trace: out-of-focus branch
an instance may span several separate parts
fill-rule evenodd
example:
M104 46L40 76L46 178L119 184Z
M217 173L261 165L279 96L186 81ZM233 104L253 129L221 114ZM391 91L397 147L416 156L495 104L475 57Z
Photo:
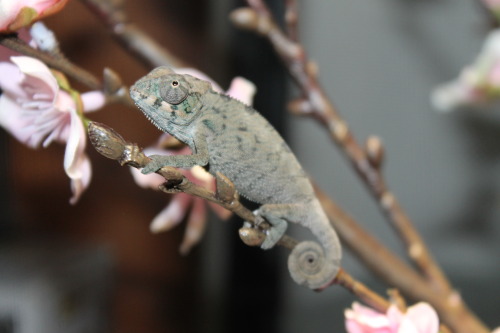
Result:
M368 305L374 309L382 313L386 312L390 305L388 301L368 288L363 284L355 279L342 269L341 268L334 282L342 286L351 292L362 300Z
M430 302L456 332L487 332L486 328L467 308L456 292L452 288L441 269L432 257L424 242L395 197L387 187L381 169L384 154L382 142L376 137L369 138L364 147L359 144L347 125L326 95L317 78L318 66L309 60L303 47L297 39L285 34L276 22L266 4L261 0L246 0L250 8L236 9L231 15L232 21L241 28L253 31L266 37L274 48L303 94L303 98L291 103L290 108L293 113L312 116L323 124L362 180L378 202L380 207L387 217L406 245L409 257L413 260L425 278L424 279L407 267L404 270L417 281L419 287L410 285L408 281L396 278L401 272L393 267L386 266L382 269L375 268L383 262L385 258L372 258L364 262L385 277L387 281L410 295ZM359 239L350 246L357 251L359 247L363 247L364 239ZM285 22L288 28L290 24L285 17ZM344 226L337 226L337 231ZM284 12L290 11L290 6Z
M140 28L129 22L124 7L124 0L81 0L87 7L99 17L108 28L115 38L125 47L132 52L148 65L154 67L165 65L173 67L187 67L186 63L172 54L165 48L159 44L140 29Z
M103 72L103 80L101 81L91 73L71 62L59 52L55 54L48 53L34 48L29 45L15 35L0 35L0 44L21 54L35 58L40 60L50 67L61 72L71 78L94 90L101 90L105 93L108 102L119 102L129 106L135 106L129 95L128 88L124 86L119 76L109 68L105 68Z
M489 331L481 322L466 306L457 292L446 294L442 292L436 292L428 286L428 281L421 276L413 269L367 232L350 216L344 211L325 193L315 186L316 194L335 229L344 243L372 272L390 285L395 287L409 297L415 300L422 300L430 303L440 315L441 320L453 328L453 332L478 332L485 333Z
M39 59L50 67L60 71L83 84L92 89L101 89L102 87L100 80L90 73L72 63L68 60L62 57L56 57L31 47L22 40L20 39L15 35L0 35L0 44L10 49L25 55Z
M290 104L294 113L310 115L319 120L328 130L331 136L347 157L356 171L375 197L386 215L407 246L408 254L437 289L452 292L449 283L439 267L432 257L420 236L394 196L387 187L380 168L381 161L375 162L370 157L374 155L382 156L372 149L383 149L379 139L377 145L365 145L370 151L360 146L344 121L324 92L317 78L317 66L309 61L302 45L296 41L289 39L277 24L266 5L260 0L248 0L249 8L238 9L231 14L232 21L239 27L255 31L267 37L286 66L290 74L302 92L305 98Z

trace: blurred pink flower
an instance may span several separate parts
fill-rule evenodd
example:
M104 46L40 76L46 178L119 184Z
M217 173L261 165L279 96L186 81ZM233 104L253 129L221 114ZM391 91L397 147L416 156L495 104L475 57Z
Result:
M151 231L156 233L169 230L173 227L177 225L187 216L187 225L183 241L180 247L181 254L187 254L193 246L201 240L206 226L206 201L200 198L194 197L184 193L180 193L175 195L166 208L163 209L153 220L150 225ZM253 104L252 103L256 88L251 82L243 78L237 77L232 80L229 90L225 93L249 105ZM188 170L183 170L184 175L193 182L211 190L215 190L215 179L201 167L196 166ZM165 181L162 177L156 174L144 175L135 168L131 168L135 180L140 186L144 187L157 189L159 185ZM203 73L197 70L189 68L174 69L178 74L188 74L210 82L216 91L222 92L221 87ZM144 150L147 155L155 154L164 155L176 155L191 154L191 150L187 147L177 151L161 150L157 148L151 148ZM231 214L231 212L215 204L209 202L208 205L221 219L227 219ZM161 143L168 134L165 134L160 140Z
M500 333L500 327L498 327L491 332L493 333Z
M255 85L250 81L244 78L240 77L236 77L231 81L229 89L224 93L242 102L247 105L252 105L254 96L256 91ZM174 72L181 74L188 74L203 80L208 81L212 84L213 89L217 91L222 93L223 89L209 77L203 73L195 69L191 68L176 68Z
M0 32L6 33L13 32L36 21L59 11L64 7L68 0L0 0Z
M402 313L396 306L392 305L385 314L377 312L354 301L351 309L345 310L345 322L347 333L437 333L439 329L439 319L434 309L429 304L421 302L412 306L407 309L406 313Z
M499 10L500 8L500 0L482 0L482 1L486 6L492 10Z
M180 223L187 215L187 225L183 241L180 247L181 254L187 254L193 246L197 244L203 236L206 224L206 216L207 212L206 207L205 200L184 193L180 193L175 195L169 203L153 220L150 225L150 230L155 233L167 231ZM215 181L213 177L200 166L196 166L188 170L181 170L184 175L195 184L202 186L211 190L215 190ZM143 175L138 169L131 168L132 173L137 184L145 188L150 188L157 189L166 180L158 174ZM178 151L150 148L143 150L148 155L154 154L165 155L180 155L191 154L191 151L187 146ZM208 202L208 206L223 220L227 219L232 213L216 204ZM160 141L169 135L165 134Z
M70 201L73 205L88 185L91 177L91 170L90 163L84 152L86 141L86 136L81 114L77 113L75 102L67 92L60 90L57 81L47 66L37 59L22 56L10 58L14 64L5 62L0 62L0 88L4 91L0 97L0 125L20 141L32 148L46 147L54 141L67 144L64 159L64 168L66 173L71 180L71 186L73 195ZM105 98L102 92L88 92L81 95L84 111L93 111L104 105Z
M481 105L500 98L500 28L491 32L485 41L482 49L480 53L472 64L464 68L456 79L450 82L441 85L434 89L431 97L431 101L435 108L440 111L450 111L461 106L474 105Z

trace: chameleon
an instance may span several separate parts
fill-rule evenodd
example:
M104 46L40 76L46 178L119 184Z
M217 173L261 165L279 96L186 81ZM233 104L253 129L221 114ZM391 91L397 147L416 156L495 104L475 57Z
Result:
M153 124L162 131L170 134L190 147L192 155L150 155L151 162L142 169L142 173L147 174L155 172L165 166L187 169L199 164L214 176L219 172L231 180L240 195L260 205L254 214L259 221L266 220L272 227L266 231L266 238L261 245L262 249L271 249L284 234L289 222L299 224L309 229L319 241L302 241L295 246L288 258L288 268L293 281L312 289L322 289L334 279L340 267L341 247L339 240L314 192L311 182L294 154L284 140L268 121L253 108L211 88L211 83L186 74L179 74L169 67L164 66L154 69L130 87L130 95L136 105Z

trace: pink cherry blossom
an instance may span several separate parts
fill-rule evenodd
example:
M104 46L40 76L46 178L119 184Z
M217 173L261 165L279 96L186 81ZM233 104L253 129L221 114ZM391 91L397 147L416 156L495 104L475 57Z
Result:
M473 63L465 67L456 79L437 87L432 93L431 100L435 108L440 111L450 111L462 106L473 105L482 105L500 97L500 28L491 32L485 41L482 50Z
M179 224L187 215L187 225L183 241L180 247L180 252L184 254L188 253L191 248L201 240L206 226L206 201L202 199L191 196L184 193L180 193L175 195L169 203L153 220L150 225L151 231L156 233L169 230ZM253 83L243 78L237 77L232 80L229 90L225 93L238 100L251 106L256 89ZM214 178L198 165L189 170L183 170L184 175L193 182L211 190L215 190L215 182ZM157 189L160 184L164 182L163 178L156 174L144 175L135 169L131 168L134 178L139 185L143 187ZM190 68L174 69L178 73L191 75L212 83L212 87L217 91L222 92L221 87L203 73L197 70ZM146 155L157 154L161 155L184 154L191 154L191 150L186 147L178 151L160 150L157 148L150 148L145 150ZM222 219L227 219L232 213L216 204L208 203L208 206ZM161 137L160 142L165 139Z
M404 314L394 305L390 306L386 313L381 313L355 302L354 302L351 309L345 310L345 322L347 333L437 333L439 329L439 320L436 312L429 304L421 302L409 307Z
M62 9L66 4L68 0L0 0L0 32L13 32L38 20L42 19L42 18L55 13Z
M493 10L497 10L500 9L500 0L483 0L483 3L489 8Z
M75 102L66 91L60 90L56 79L46 65L34 58L21 56L10 58L14 64L5 62L0 62L0 88L4 91L0 98L0 125L8 131L21 142L32 148L46 147L53 142L66 143L64 162L64 168L66 173L71 180L71 186L73 195L70 201L74 205L88 185L91 177L91 170L90 163L84 152L86 141L86 135L81 116L77 111ZM104 95L100 92L90 92L81 95L84 111L92 111L101 107L105 100Z
M183 241L180 247L180 253L187 254L193 246L199 242L203 236L206 224L206 213L207 215L205 200L183 193L179 193L174 196L169 203L153 220L150 225L150 230L155 233L167 231L179 224L187 215L187 225ZM183 174L195 184L202 186L211 190L215 190L215 183L214 178L201 167L196 166L188 170L182 170ZM157 189L159 185L163 183L166 179L156 174L144 175L135 168L131 168L132 173L137 184L143 187ZM157 154L162 155L178 155L191 154L191 150L187 147L178 151L164 150L156 148L149 148L144 151L147 155ZM231 214L231 212L214 203L208 203L208 206L223 220L227 219ZM160 141L165 140L166 134Z

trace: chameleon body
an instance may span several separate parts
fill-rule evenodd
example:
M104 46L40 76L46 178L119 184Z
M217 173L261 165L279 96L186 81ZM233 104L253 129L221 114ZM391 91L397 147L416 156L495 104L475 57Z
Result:
M261 205L254 213L272 224L261 247L265 249L272 248L283 235L289 222L300 224L309 229L318 239L321 244L310 241L301 242L292 251L288 260L289 270L293 279L298 283L313 289L321 288L333 280L340 268L341 248L338 238L314 193L313 188L305 172L288 146L279 134L256 110L230 97L213 90L210 83L188 75L177 74L167 67L158 67L136 82L130 89L132 99L143 112L159 129L172 135L189 146L192 151L192 155L149 156L153 159L141 172L146 173L154 172L164 166L187 168L197 165L205 167L211 174L222 173L233 182L238 192L243 196Z

